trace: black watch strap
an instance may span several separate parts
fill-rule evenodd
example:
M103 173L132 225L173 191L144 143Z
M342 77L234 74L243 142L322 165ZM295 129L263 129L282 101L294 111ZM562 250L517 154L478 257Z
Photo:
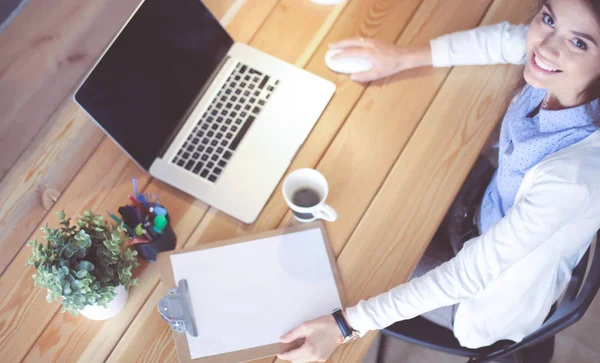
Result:
M335 309L332 314L343 335L344 339L347 338L352 335L354 331L350 326L344 317L342 311L339 309Z

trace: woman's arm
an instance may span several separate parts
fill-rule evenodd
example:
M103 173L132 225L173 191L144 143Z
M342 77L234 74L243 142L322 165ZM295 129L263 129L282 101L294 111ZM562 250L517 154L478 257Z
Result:
M505 22L500 24L479 27L471 30L458 32L442 36L433 40L428 44L404 46L375 39L352 38L331 44L330 48L343 50L332 59L341 59L347 57L360 58L366 60L372 64L372 69L368 71L352 74L351 79L358 82L367 82L384 78L391 75L414 68L430 66L441 67L460 65L476 65L506 63L512 63L517 64L524 63L526 51L527 25L513 25Z
M409 319L440 307L452 305L473 296L484 289L512 265L524 258L569 221L577 216L585 207L589 198L587 190L582 186L570 182L549 180L536 182L523 198L508 211L505 217L480 236L468 241L457 255L453 259L430 271L426 274L366 301L362 301L354 307L346 309L351 325L362 333L369 330L382 329L397 321Z
M546 175L536 182L522 199L509 210L504 218L482 235L467 242L456 257L424 275L366 301L360 301L357 305L346 310L346 317L351 326L362 334L389 326L397 321L409 319L440 307L454 304L470 297L483 290L512 265L525 257L543 243L569 221L575 218L585 209L590 195L585 187L562 180L557 180ZM304 323L281 338L282 342L287 343L304 338L304 343L298 348L278 356L282 359L300 361L326 360L341 343L341 334L333 318L329 314Z
M364 59L371 63L372 68L368 71L351 74L351 80L359 82L367 82L384 78L391 75L415 68L423 67L432 65L431 48L429 44L402 46L392 43L376 39L350 38L339 42L330 44L331 49L341 50L339 54L334 55L332 59L342 59L347 57Z
M483 26L470 30L457 32L439 37L430 41L432 53L432 62L434 67L446 67L460 65L479 65L502 64L521 64L525 63L528 25L514 25L507 22L503 22L495 25Z

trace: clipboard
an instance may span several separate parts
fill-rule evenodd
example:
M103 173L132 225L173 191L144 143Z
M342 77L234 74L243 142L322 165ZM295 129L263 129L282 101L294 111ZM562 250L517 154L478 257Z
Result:
M346 296L339 271L336 264L334 254L328 238L324 222L319 221L307 224L301 224L289 227L241 237L206 244L191 248L160 253L157 259L163 287L163 293L167 294L177 288L178 283L175 279L171 259L172 255L181 254L238 244L297 232L319 229L322 235L329 262L342 307L345 306ZM298 346L298 342L293 342L288 344L276 343L252 348L192 359L186 333L178 333L172 331L180 362L215 363L243 362L276 355L294 348ZM195 322L198 329L202 329L202 323Z

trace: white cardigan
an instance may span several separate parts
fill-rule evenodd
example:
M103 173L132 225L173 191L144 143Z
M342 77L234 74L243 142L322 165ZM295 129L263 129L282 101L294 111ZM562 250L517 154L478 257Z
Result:
M583 255L600 226L600 130L583 140L548 156L526 173L517 194L514 205L501 220L482 235L467 242L456 257L424 275L347 309L349 323L362 334L370 330L381 329L397 321L409 319L434 309L459 303L454 321L454 334L462 345L469 348L479 348L503 339L519 341L540 327L554 302L558 299L570 280L571 272ZM502 23L452 34L431 41L434 66L467 64L524 63L527 27Z

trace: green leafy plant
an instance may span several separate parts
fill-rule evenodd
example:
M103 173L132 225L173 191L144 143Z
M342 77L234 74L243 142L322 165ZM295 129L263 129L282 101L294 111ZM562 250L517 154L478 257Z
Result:
M62 299L62 312L68 311L75 316L79 311L89 305L99 305L104 307L116 297L115 287L122 284L127 291L131 285L137 285L137 278L132 280L132 269L139 265L136 255L137 251L125 247L124 243L128 238L124 232L123 226L109 226L102 216L88 210L76 220L76 225L71 226L71 219L66 219L64 212L57 212L60 219L60 228L49 229L47 225L42 228L47 244L40 243L35 239L28 242L33 254L26 264L35 267L36 272L33 276L36 285L48 289L46 298L49 303Z

